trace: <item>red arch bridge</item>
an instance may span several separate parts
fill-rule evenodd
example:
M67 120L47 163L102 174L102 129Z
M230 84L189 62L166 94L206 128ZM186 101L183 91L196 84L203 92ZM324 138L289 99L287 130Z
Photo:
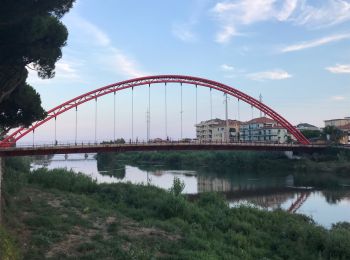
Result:
M274 110L260 101L234 88L218 82L197 77L177 75L160 75L154 76L141 77L112 84L89 92L72 99L48 111L45 119L35 122L29 127L10 130L8 135L0 142L0 156L32 155L39 154L50 154L67 153L123 151L192 150L262 150L285 151L301 151L310 152L326 148L323 146L319 146L311 145L301 132ZM197 121L197 87L204 87L222 92L226 97L227 103L227 96L235 97L238 101L242 101L259 110L267 116L276 121L292 135L297 140L297 144L232 143L205 143L196 141L194 142L171 142L163 141L159 143L155 143L149 142L149 124L147 127L147 142L135 142L133 135L133 91L135 87L142 86L150 86L156 84L163 84L165 87L165 105L166 103L166 89L167 83L178 83L181 88L181 139L182 141L182 85L192 85L196 87L195 106L196 104L196 123ZM132 89L132 138L125 144L100 144L96 142L97 113L97 99L108 94L114 94L114 114L115 112L115 95L117 92L126 89ZM96 101L95 112L95 142L77 144L77 108L81 105L90 101ZM67 145L58 144L56 140L56 119L62 114L70 110L75 110L76 114L75 143ZM55 142L50 145L36 145L34 142L34 136L35 130L48 122L53 120L55 124ZM28 134L33 134L33 143L29 146L20 146L15 144ZM148 106L148 110L150 107L150 91L149 89ZM115 120L114 122L114 141L115 139ZM210 105L213 103L210 99Z

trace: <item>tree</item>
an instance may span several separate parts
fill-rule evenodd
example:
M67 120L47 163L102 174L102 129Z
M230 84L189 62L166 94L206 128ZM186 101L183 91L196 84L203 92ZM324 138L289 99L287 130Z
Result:
M339 142L340 139L344 137L345 133L341 130L338 128L334 126L326 126L323 130L322 135L323 137L326 141L330 141L335 143ZM329 136L329 140L328 139Z
M11 93L10 97L1 103L0 104L0 120L1 124L0 132L6 132L10 129L19 125L26 127L30 126L32 122L45 118L46 114L44 110L41 105L40 95L28 84L24 83L18 87Z
M0 114L5 112L9 115L14 115L12 110L10 114L2 109L10 109L9 104L15 100L8 100L20 95L19 91L26 91L30 92L30 86L25 83L28 74L27 68L37 71L39 77L44 78L52 78L54 75L55 64L62 56L61 48L66 45L68 34L66 27L60 22L60 18L71 9L75 0L0 0L1 7L0 10L0 103L1 107ZM22 122L18 116L17 118L7 118L11 123L5 124L13 124L13 122L17 122L15 126L28 125L28 121L29 117L24 117ZM34 98L36 108L41 107L40 97L31 93ZM39 110L37 115L32 117L33 121L40 114ZM0 127L5 128L1 119ZM31 106L24 106L27 110ZM6 100L7 104L3 105ZM18 92L14 92L18 89Z
M307 139L318 138L321 136L321 132L318 130L301 130L301 132Z

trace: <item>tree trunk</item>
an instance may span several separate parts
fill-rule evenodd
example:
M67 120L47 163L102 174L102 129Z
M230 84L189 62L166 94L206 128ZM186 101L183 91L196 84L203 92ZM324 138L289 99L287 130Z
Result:
M21 84L25 81L28 75L27 71L24 67L20 66L0 66L0 104Z
M2 181L4 166L3 158L1 156L0 159L0 226L2 222L2 209L3 211L2 207L3 201L2 195L3 193L2 186Z

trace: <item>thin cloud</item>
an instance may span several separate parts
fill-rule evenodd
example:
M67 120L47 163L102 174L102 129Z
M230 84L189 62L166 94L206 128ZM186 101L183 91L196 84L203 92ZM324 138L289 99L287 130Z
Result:
M221 70L231 72L235 70L236 69L232 66L225 64L223 64L220 66Z
M215 38L218 43L226 43L230 41L233 36L240 35L238 28L260 22L270 20L278 20L283 21L288 19L296 7L297 0L287 0L277 8L276 0L257 0L253 1L249 0L242 0L240 1L226 1L217 3L211 10L215 18L220 24L220 29L217 33Z
M70 18L73 23L72 27L75 26L79 29L78 32L78 37L88 43L92 43L94 45L99 47L94 49L94 53L96 54L98 61L115 72L124 76L128 78L133 77L137 77L141 76L146 75L139 67L138 63L132 58L130 56L126 55L124 51L114 46L110 38L104 31L94 24L90 22L79 16L75 16ZM61 66L61 69L66 70L66 71L72 69L67 65L65 66Z
M333 101L342 101L346 99L344 96L332 96L331 99Z
M287 79L292 77L292 75L285 71L283 70L277 69L275 70L269 71L265 71L253 73L247 75L248 77L249 78L256 81L275 80L280 80Z
M231 39L233 36L238 35L238 34L233 26L225 26L216 36L216 42L221 43L228 43Z
M106 47L104 46L108 46L112 43L108 35L96 25L79 16L72 16L69 18L69 22L70 22L79 29L81 33L85 34L87 36L84 38L88 38L90 43L91 42L96 45Z
M173 35L182 41L187 42L195 42L197 39L196 35L192 32L191 28L192 26L188 24L173 24L172 31Z
M58 61L56 64L55 72L57 77L59 77L69 79L79 79L80 77L79 75L75 64L71 62L62 61Z
M311 28L317 28L339 24L350 20L350 3L345 0L328 0L324 1L322 5L317 7L311 5L306 2L308 1L300 1L299 11L292 20L295 23L299 25L304 25Z
M303 50L305 49L317 47L323 45L330 43L339 41L350 38L350 34L337 34L339 35L334 35L310 41L303 42L301 43L288 46L285 47L281 49L281 52L285 53L287 52L291 52Z
M78 71L79 71L82 64L82 62L77 62L68 58L69 59L66 58L58 61L55 66L55 77L52 79L42 79L38 77L37 72L37 71L30 69L30 68L34 67L31 65L27 66L29 67L28 72L29 72L27 81L34 86L41 85L46 85L59 81L61 82L66 80L78 82L82 81L82 77L80 75Z
M139 67L136 61L132 59L123 53L122 51L115 48L112 48L113 53L114 53L112 57L112 64L113 62L115 68L117 68L117 72L118 72L128 77L140 77L145 76L148 74L138 68Z
M195 27L199 24L201 17L205 11L206 12L207 12L208 6L211 2L211 0L194 0L189 4L190 6L190 14L186 21L182 22L174 22L172 25L171 31L174 36L180 40L184 42L190 42L188 43L198 42L199 38L197 33L195 31Z
M327 70L332 73L339 74L350 74L350 64L337 64L336 66L324 68Z
M345 0L326 0L316 4L309 0L228 0L216 3L211 12L219 25L219 29L214 39L219 43L228 43L234 36L241 35L242 28L256 23L270 21L276 21L301 26L312 29L339 24L350 20L350 3Z

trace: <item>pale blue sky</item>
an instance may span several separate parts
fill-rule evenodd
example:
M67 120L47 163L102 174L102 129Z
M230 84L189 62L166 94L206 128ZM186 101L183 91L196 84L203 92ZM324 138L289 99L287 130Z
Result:
M71 98L101 86L142 75L165 74L180 74L198 76L218 81L237 88L257 98L261 92L265 103L277 111L294 124L306 122L322 127L324 119L350 117L350 0L227 0L171 0L128 1L106 0L102 1L88 0L78 0L73 9L62 19L69 29L69 39L62 58L57 65L56 78L49 80L40 80L31 72L29 81L41 95L44 107L49 109ZM151 137L164 137L164 89L156 86L152 92L153 103ZM98 139L107 139L112 137L112 96L101 99L99 110ZM147 89L135 89L135 137L145 138ZM127 138L130 131L130 93L128 90L119 96L118 129L119 134ZM184 136L194 136L194 89L189 87L184 90ZM169 90L169 130L175 138L179 136L179 87ZM88 104L79 111L79 131L81 139L93 139L93 104ZM209 95L207 89L199 90L200 104L199 120L209 119ZM71 133L70 139L74 138L74 132L69 125L73 124L74 112L63 117L59 123L61 138ZM214 93L214 116L224 118L223 96L219 93ZM251 120L251 108L241 105L240 120ZM230 118L237 118L237 103L230 99ZM50 124L41 130L43 140L53 133Z

